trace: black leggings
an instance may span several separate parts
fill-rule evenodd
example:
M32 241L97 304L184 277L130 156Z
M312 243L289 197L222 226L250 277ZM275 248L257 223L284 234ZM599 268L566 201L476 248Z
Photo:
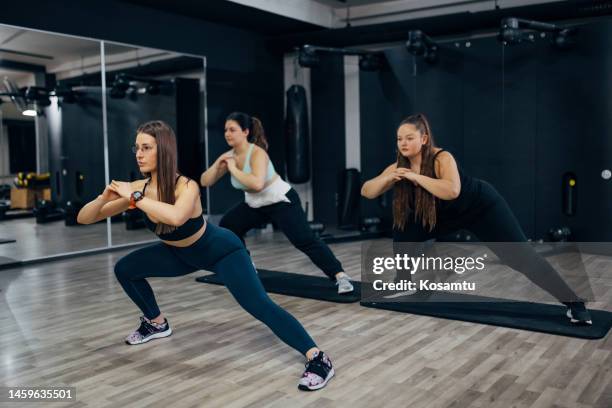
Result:
M268 222L272 221L281 229L292 244L298 249L307 255L315 265L321 269L334 282L336 273L343 271L342 265L323 241L316 237L308 224L306 215L302 208L300 198L296 191L292 187L286 195L291 202L281 202L257 208L251 208L244 201L237 205L224 214L219 225L232 231L244 241L244 236L250 229Z
M290 314L276 304L269 298L260 281L242 242L230 231L207 223L205 232L201 238L189 247L179 248L160 242L135 251L120 259L115 266L115 273L124 290L149 320L161 315L151 287L145 277L175 277L185 275L203 269L215 272L219 275L230 292L241 306L254 317L264 323L285 343L304 355L310 348L315 347L315 343L299 322Z
M412 221L407 223L403 231L393 229L393 242L422 242L440 237L461 229L474 233L479 240L484 243L499 257L500 261L521 273L538 286L560 301L564 302L580 300L576 294L567 284L554 268L532 248L513 213L505 200L492 185L482 180L472 179L478 184L476 188L477 192L472 206L465 212L455 217L438 219L437 224L431 232L426 231L421 223ZM524 245L503 245L504 242L524 243Z

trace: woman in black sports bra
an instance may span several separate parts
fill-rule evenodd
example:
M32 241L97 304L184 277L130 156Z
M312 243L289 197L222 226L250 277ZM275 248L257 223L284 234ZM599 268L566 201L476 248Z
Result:
M480 241L488 244L502 262L522 273L534 283L552 295L567 306L567 315L574 324L591 324L591 317L583 302L544 258L538 255L529 244L512 246L512 250L508 250L508 245L490 245L496 242L527 242L527 238L507 203L494 187L485 181L468 176L462 171L451 154L435 145L428 121L422 113L408 117L400 123L397 132L397 161L389 166L378 176L364 183L360 194L367 198L373 199L394 188L393 213L393 242L422 242L440 237L461 229L472 231Z
M149 179L130 182L113 181L100 196L81 209L77 219L80 224L91 224L131 208L138 208L144 212L147 227L157 234L162 241L135 251L120 259L115 266L116 277L127 294L143 313L140 327L126 338L126 342L131 345L144 343L154 339L170 336L172 331L166 318L161 314L151 287L145 278L182 276L203 269L216 272L239 304L254 317L265 323L281 340L307 357L306 369L297 387L304 390L315 390L324 387L334 374L332 363L326 354L318 349L315 343L298 321L269 298L263 287L241 240L229 230L205 222L202 213L199 187L196 182L178 174L176 140L173 130L162 121L151 121L138 127L134 150L140 171Z

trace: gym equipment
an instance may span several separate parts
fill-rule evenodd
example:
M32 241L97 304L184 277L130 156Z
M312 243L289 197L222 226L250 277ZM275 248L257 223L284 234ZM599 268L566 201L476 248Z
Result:
M45 200L37 200L34 208L32 211L36 219L36 224L41 224L53 221L60 220L64 218L64 211L56 207L55 203L53 201Z
M505 45L515 45L524 42L534 42L535 37L533 33L534 30L542 33L547 32L552 33L551 42L554 46L560 49L566 49L573 45L570 36L575 33L575 29L565 28L560 27L554 24L535 21L512 17L502 19L498 40Z
M286 110L285 127L287 175L288 180L293 183L302 183L307 182L310 178L310 142L306 93L304 87L297 85L293 85L286 91L287 103Z
M0 238L0 244L13 243L17 241L13 239L8 239Z
M425 61L431 64L435 63L437 60L437 56L438 46L433 40L420 30L411 30L408 34L408 39L405 45L409 53L416 56L420 56L424 57Z
M337 212L338 224L337 229L330 230L325 234L320 234L320 237L326 244L350 242L387 237L392 235L386 226L379 217L360 217L360 187L361 183L360 178L360 172L355 169L346 169L340 173L338 187L338 197Z
M50 187L50 173L45 173L39 174L32 172L29 173L19 172L16 177L14 181L14 186L21 188L33 188Z
M11 209L9 202L9 200L0 200L0 221L5 220L21 218L31 217L33 214L32 210L16 209Z
M2 220L6 218L6 213L9 209L10 211L10 205L5 201L1 202L0 203L0 220Z
M553 242L566 242L570 240L572 235L571 229L566 226L557 227L551 228L548 232L549 239Z
M125 223L126 230L134 230L144 228L146 227L144 219L144 215L142 211L138 208L130 210L125 211L122 215Z
M383 53L379 51L373 51L358 49L324 47L309 45L304 45L299 49L298 60L300 66L310 68L317 67L320 61L320 54L345 55L355 55L359 56L359 64L360 70L367 71L378 71L386 67L386 61Z
M562 205L563 207L563 213L566 215L571 216L575 215L576 211L577 192L576 191L577 179L574 173L568 172L563 175L562 183L563 201Z
M572 325L566 315L566 308L561 305L555 305L490 298L478 296L443 292L429 292L425 294L418 293L397 298L392 302L377 302L363 301L359 304L365 307L443 318L448 319L506 327L588 339L599 339L605 337L612 325L612 313L600 310L590 310L593 322L592 326L582 326Z
M337 208L338 212L338 228L342 229L349 228L354 228L358 226L358 219L360 212L360 188L361 184L360 177L360 172L356 169L353 168L349 169L345 169L340 175L338 186L338 191L339 191Z
M274 293L297 297L321 300L340 303L353 303L359 301L361 296L361 289L360 282L356 281L352 281L354 288L354 292L343 294L338 294L336 285L329 278L320 276L313 276L261 269L257 269L258 275L267 293ZM223 285L223 283L216 273L195 278L197 282Z
M22 114L33 107L36 115L41 113L41 109L51 105L50 97L54 96L61 99L62 102L69 103L75 103L77 93L70 88L55 88L57 89L35 86L19 88L16 83L5 76L4 81L6 92L0 92L0 96L8 96Z
M172 81L163 81L150 78L127 74L125 73L120 73L115 75L113 82L112 82L109 94L111 98L118 99L126 98L128 91L137 92L141 90L150 95L159 95L162 90L166 91L172 88Z
M381 219L378 217L366 217L361 220L361 224L360 229L362 232L371 233L378 232L380 231Z
M83 206L80 202L71 201L67 201L64 209L65 215L65 226L72 226L81 225L77 221L77 217L80 210Z
M2 184L4 185L0 185L0 200L10 200L10 194L11 186L8 184Z

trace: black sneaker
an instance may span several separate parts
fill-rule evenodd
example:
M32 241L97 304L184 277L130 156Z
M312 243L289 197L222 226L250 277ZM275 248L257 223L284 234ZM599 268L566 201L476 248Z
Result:
M171 335L172 331L166 318L163 324L159 324L152 322L144 316L140 316L141 324L139 328L125 339L126 343L131 345L142 344L154 339L166 337Z
M328 382L335 374L331 361L325 353L321 351L315 354L312 360L308 361L305 366L306 368L301 379L299 380L298 389L306 391L314 391L325 387Z
M572 324L583 325L592 325L591 317L589 312L585 306L584 302L563 302L567 309L566 315L570 320Z

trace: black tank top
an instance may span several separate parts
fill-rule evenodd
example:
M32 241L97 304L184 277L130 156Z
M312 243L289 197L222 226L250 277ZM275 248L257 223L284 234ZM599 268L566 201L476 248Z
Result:
M461 184L461 190L459 196L452 200L443 200L436 197L436 215L441 219L446 219L458 216L466 212L474 205L479 193L479 186L475 179L468 175L462 170L461 166L457 163L458 170ZM434 154L433 161L439 156L437 155L446 150L442 149ZM412 208L414 208L414 200L412 203Z
M172 232L164 234L156 234L161 239L167 241L178 241L189 237L196 233L204 224L204 220L201 213L198 217L188 219L183 225L178 227ZM156 228L158 224L151 221L145 212L144 222L148 229L155 233ZM142 192L144 196L150 178L145 184ZM176 178L175 184L179 181L180 175Z

